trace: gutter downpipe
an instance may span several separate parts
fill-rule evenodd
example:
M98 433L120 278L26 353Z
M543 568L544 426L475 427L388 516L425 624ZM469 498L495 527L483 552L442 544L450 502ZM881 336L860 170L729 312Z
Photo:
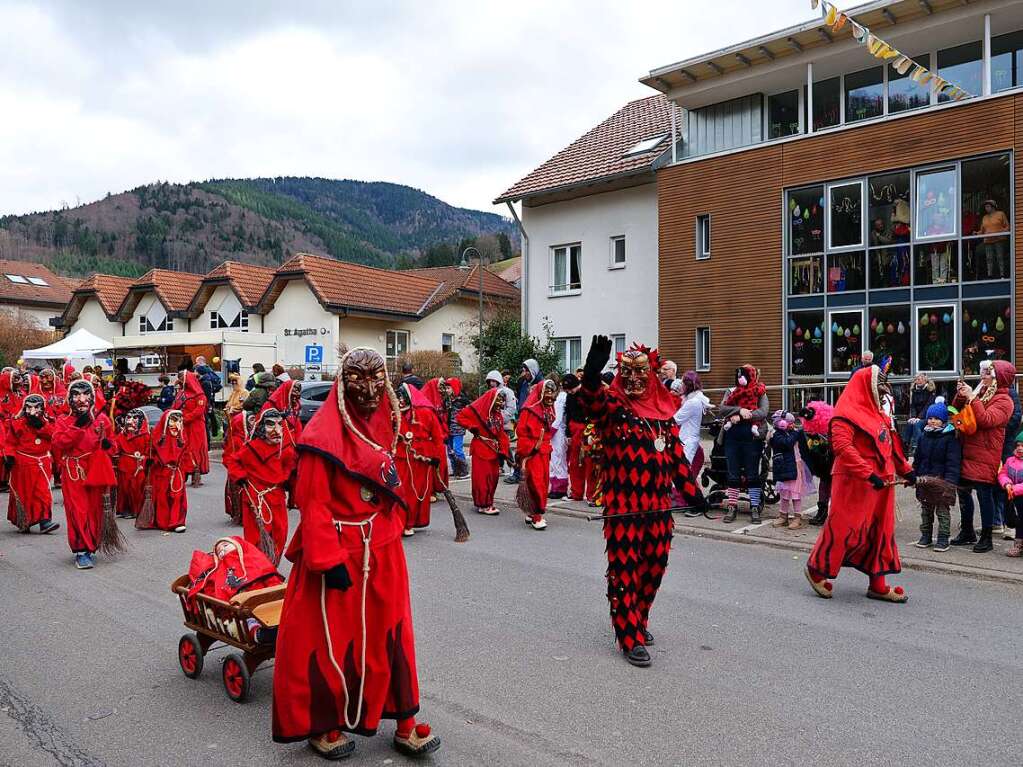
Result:
M529 252L529 238L521 220L510 199L506 204L519 229L522 241L520 302L521 306L521 327L523 335L529 335L528 318L528 274Z

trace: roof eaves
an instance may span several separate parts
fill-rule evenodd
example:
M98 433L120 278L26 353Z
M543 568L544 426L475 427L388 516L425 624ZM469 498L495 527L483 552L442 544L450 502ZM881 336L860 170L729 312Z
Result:
M652 173L658 156L648 164L617 173L597 176L561 185L510 195L505 195L494 200L493 205L524 200L536 197L572 191L624 179L635 176L641 176L647 173Z

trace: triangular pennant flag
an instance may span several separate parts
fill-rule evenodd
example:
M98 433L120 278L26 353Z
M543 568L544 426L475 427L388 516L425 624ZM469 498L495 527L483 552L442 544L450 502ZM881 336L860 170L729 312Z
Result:
M947 81L942 78L938 76L933 76L931 83L931 87L932 91L936 92L940 92L947 83Z
M838 13L837 18L835 22L832 26L832 31L837 32L842 29L848 19L847 15L843 13Z
M885 43L871 33L868 32L867 39L867 44L870 54L875 56L880 49Z
M826 13L825 24L829 26L835 24L838 12L837 8L835 6L825 2Z
M859 24L854 21L851 21L852 31L853 37L858 43L862 44L867 40L868 29Z
M900 75L906 75L909 70L914 64L913 60L902 54L892 65L896 72Z

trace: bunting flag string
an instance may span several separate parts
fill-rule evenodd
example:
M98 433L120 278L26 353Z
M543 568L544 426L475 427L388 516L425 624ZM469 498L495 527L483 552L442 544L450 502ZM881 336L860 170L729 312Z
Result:
M921 86L929 86L932 91L941 94L952 100L961 101L974 96L956 84L943 78L915 61L875 34L867 27L858 23L827 0L810 0L811 8L815 10L820 9L826 25L835 33L849 24L854 40L861 45L866 46L870 55L884 62L889 62L899 75L904 76L908 74L913 81Z

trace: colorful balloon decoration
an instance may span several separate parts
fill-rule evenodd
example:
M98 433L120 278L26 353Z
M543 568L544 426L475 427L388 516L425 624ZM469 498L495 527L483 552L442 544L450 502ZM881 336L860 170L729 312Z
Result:
M887 326L886 330L888 334L890 334L894 333L895 329L894 325L890 322Z
M790 319L789 325L790 331L794 331L797 327L795 321Z
M1005 331L1005 324L1002 318L1000 317L996 319L995 328L998 333Z
M851 329L846 328L844 331L844 334L843 334L845 338L850 338L852 334L850 330Z
M877 335L881 335L885 332L885 328L883 324L877 324L875 329Z
M878 321L876 317L871 320L871 325L870 323L871 330L875 330L878 325Z
M988 327L987 322L983 323L981 329L982 333L988 333Z
M836 334L838 333L839 327L837 323L838 322L833 322L832 327L832 332Z
M944 313L946 314L943 314L942 320L944 324L950 324L952 319L950 314L948 313Z
M900 321L897 329L899 334L905 334L906 330L904 323Z
M855 324L852 329L853 335L859 336L860 332L860 328L858 324Z
M822 332L820 328L819 327L814 329L814 337L820 339L822 336Z
M975 329L977 328L979 324L977 320L973 319L971 323L971 328Z
M929 321L929 319L928 315L924 314L920 317L920 324L922 327L928 325Z

